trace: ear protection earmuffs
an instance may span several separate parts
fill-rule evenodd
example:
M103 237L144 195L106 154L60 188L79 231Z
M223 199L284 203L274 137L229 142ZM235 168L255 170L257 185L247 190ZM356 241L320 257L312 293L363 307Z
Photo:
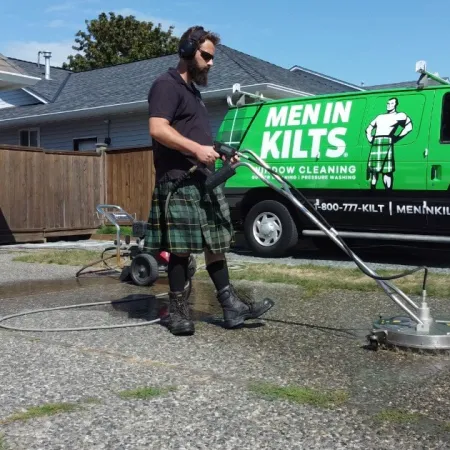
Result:
M199 27L189 38L180 42L179 47L179 56L184 59L192 59L197 51L199 45L199 41L204 34L206 33L203 27Z

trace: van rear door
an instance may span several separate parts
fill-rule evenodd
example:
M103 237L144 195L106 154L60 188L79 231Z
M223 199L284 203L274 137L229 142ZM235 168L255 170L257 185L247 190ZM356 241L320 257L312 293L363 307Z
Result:
M431 234L435 230L443 231L450 229L450 90L444 89L436 89L434 107L430 129L430 135L428 145L427 190L427 195L425 207L427 214L429 227Z

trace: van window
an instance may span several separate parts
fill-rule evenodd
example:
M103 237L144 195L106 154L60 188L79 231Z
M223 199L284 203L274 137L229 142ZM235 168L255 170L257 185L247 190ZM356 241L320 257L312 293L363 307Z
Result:
M442 111L441 136L441 143L450 143L450 93L446 93L443 98Z

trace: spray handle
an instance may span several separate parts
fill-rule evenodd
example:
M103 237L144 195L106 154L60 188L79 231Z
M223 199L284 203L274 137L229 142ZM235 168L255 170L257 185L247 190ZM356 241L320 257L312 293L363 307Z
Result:
M212 191L216 187L223 183L236 173L235 169L230 163L225 163L222 168L215 172L207 178L205 182L205 186L208 191Z
M215 151L221 156L225 156L228 159L230 159L237 154L237 150L232 147L217 141L214 144Z

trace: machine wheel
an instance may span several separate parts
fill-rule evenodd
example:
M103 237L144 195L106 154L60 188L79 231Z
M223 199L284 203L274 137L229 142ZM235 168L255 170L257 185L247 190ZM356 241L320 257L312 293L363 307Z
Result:
M287 207L278 201L270 200L266 200L256 204L248 213L245 219L244 226L244 232L246 240L250 247L257 255L266 256L282 256L291 248L297 244L298 238L298 231L295 223Z
M150 255L146 253L140 253L134 257L131 263L130 270L130 275L133 283L139 286L149 286L155 283L159 276L159 273L157 261Z

